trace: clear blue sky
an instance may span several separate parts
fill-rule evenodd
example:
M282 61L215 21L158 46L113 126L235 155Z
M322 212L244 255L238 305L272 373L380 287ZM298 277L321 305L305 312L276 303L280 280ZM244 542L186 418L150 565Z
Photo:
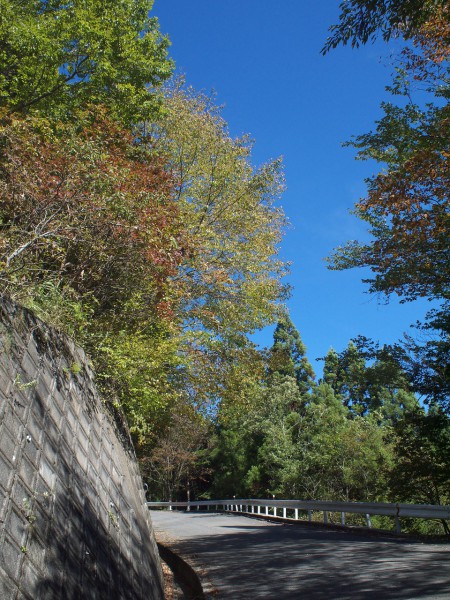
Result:
M368 132L381 115L380 102L388 97L383 87L390 82L392 46L381 43L356 50L340 48L323 57L320 53L330 25L338 20L339 0L284 0L277 2L266 0L155 0L153 14L159 18L162 32L168 35L172 43L170 53L189 84L198 89L217 92L217 102L224 105L224 114L233 136L248 132L255 139L254 160L255 166L280 155L284 156L287 188L281 204L292 225L281 247L281 256L293 263L288 281L294 288L288 305L293 320L307 346L308 356L319 373L322 366L313 359L325 355L331 345L338 351L345 347L350 339L360 334L388 343L399 339L412 323L423 317L427 307L425 302L401 305L393 297L387 306L366 293L367 286L361 283L364 271L330 272L323 259L335 247L349 239L368 239L365 225L348 213L355 201L365 193L364 178L378 171L378 165L354 161L355 150L340 146L353 135ZM272 330L265 330L254 337L260 345L272 345Z

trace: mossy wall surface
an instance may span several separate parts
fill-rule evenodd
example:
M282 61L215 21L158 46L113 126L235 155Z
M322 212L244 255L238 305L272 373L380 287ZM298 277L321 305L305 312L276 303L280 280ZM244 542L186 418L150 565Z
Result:
M159 600L163 597L159 559L141 480L132 449L124 444L96 390L94 374L84 353L66 337L46 326L27 311L0 297L0 600L39 599L70 600L141 600Z

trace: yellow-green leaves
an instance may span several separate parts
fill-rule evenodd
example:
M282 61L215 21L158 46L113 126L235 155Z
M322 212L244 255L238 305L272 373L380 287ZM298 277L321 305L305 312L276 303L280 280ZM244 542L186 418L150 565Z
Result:
M159 101L149 91L170 76L173 66L167 58L168 40L160 35L157 21L148 17L152 4L151 0L128 0L106 2L102 0L37 2L32 0L0 0L0 105L21 111L35 110L63 118L76 107L84 107L88 104L102 104L109 107L111 114L127 124L132 124L156 114Z
M232 139L218 108L214 106L210 98L190 91L175 89L166 97L166 111L161 123L153 129L153 139L156 147L169 156L172 172L177 182L177 199L190 244L190 253L186 254L179 276L183 283L183 319L193 328L205 328L215 335L224 338L230 333L247 333L274 321L277 304L283 296L284 290L280 280L286 270L286 265L278 256L278 248L285 222L283 211L274 205L283 190L283 178L281 160L273 161L256 170L251 163L251 145L247 137Z

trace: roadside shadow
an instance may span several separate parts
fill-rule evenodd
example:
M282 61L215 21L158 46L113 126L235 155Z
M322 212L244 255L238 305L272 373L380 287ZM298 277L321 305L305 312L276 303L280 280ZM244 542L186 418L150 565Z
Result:
M278 598L284 600L381 600L390 600L430 598L450 598L450 546L425 544L403 540L364 537L345 532L321 530L300 526L264 524L251 526L229 524L213 526L212 535L196 536L178 541L177 547L182 554L193 555L205 568L225 598L241 599L252 598ZM221 529L230 529L225 533L215 533Z

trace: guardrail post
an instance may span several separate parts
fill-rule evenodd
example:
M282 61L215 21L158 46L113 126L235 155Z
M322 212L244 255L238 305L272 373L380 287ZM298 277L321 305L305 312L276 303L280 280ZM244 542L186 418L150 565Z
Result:
M360 503L356 504L349 502L328 502L316 501L301 502L293 500L292 503L285 501L281 503L282 513L283 518L287 518L288 510L293 511L296 520L303 519L303 512L307 513L309 523L313 521L313 512L324 512L324 523L328 524L329 514L340 513L341 517L341 524L345 525L346 513L354 514L362 514L365 518L367 526L371 528L371 515L385 515L394 519L394 531L401 533L401 518L405 517L425 519L440 519L450 520L450 506L376 503ZM277 506L269 505L267 500L263 500L264 504L257 504L258 500L241 500L241 502L251 502L251 504L234 504L227 500L212 500L211 503L199 501L191 502L188 495L188 502L175 502L171 500L164 502L146 502L148 508L164 508L170 510L176 510L182 507L188 512L193 511L195 506L199 512L205 505L210 512L215 504L216 511L244 511L255 514L268 516L272 514L277 517ZM264 507L265 511L260 509Z

